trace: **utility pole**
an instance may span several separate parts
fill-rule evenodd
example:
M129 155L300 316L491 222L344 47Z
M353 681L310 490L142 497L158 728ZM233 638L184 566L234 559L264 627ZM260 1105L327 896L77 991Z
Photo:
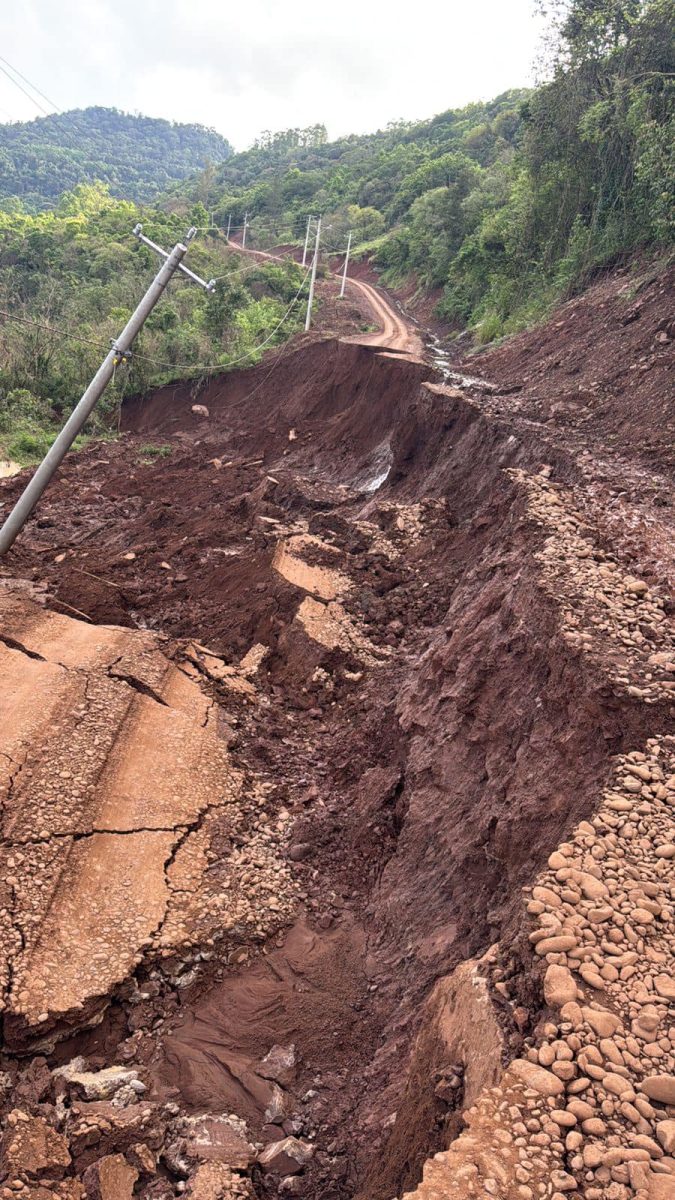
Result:
M306 258L309 240L311 222L313 218L310 214L307 220L307 224L303 252L302 262L301 264L304 268L306 264Z
M231 222L231 214L232 213L228 214L228 221L227 228L226 239L229 243L230 234Z
M350 251L352 236L352 231L350 230L349 232L347 248L345 258L342 280L340 295L340 299L344 297Z
M248 212L246 212L244 218L243 232L242 241L242 249L244 249L246 244L246 235L248 224Z
M314 256L313 260L305 324L305 331L309 330L311 322L311 316L318 260L321 228L321 216L317 221Z
M167 252L143 235L140 223L134 230L134 235L161 255L164 260L156 276L118 338L114 339L109 352L69 418L0 529L0 556L6 553L20 532L111 379L118 364L130 360L132 343L157 303L175 272L179 269L207 291L214 291L215 281L206 282L182 265L182 260L187 251L187 245L197 231L193 228L189 230L185 243L178 242L171 252Z

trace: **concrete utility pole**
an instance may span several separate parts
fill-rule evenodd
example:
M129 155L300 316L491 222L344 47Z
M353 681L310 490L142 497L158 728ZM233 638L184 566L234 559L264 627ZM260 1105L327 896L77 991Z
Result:
M349 260L352 235L351 229L349 232L347 248L345 258L342 280L340 295L340 298L344 298L348 264Z
M118 338L112 341L111 349L74 410L37 469L17 502L0 529L0 556L6 553L20 532L111 379L120 361L128 361L131 355L131 345L174 274L178 269L209 292L215 289L215 281L206 282L182 265L182 260L187 251L187 244L195 234L195 228L188 231L186 243L178 242L169 254L142 234L142 225L137 225L133 231L139 239L158 252L164 260L156 276Z
M243 232L242 241L242 249L244 249L246 244L246 234L248 226L248 212L246 212L244 218Z
M231 219L231 214L228 214L228 221L227 228L226 239L228 242L230 237Z
M303 268L306 264L306 258L309 240L311 222L314 218L310 215L307 220L307 224L303 252L302 262L301 264Z
M321 227L321 216L317 221L314 255L310 283L305 325L305 331L309 330L311 322L311 314L314 295L315 283L318 262Z

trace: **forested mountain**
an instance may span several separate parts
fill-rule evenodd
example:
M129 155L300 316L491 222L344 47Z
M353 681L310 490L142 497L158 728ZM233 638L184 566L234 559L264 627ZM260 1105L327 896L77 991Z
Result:
M203 199L221 224L249 213L252 238L282 241L301 236L309 213L323 213L326 247L343 249L351 227L362 252L371 252L387 283L416 280L420 288L440 290L439 312L457 328L473 327L482 341L522 328L590 278L596 269L642 247L672 244L675 227L675 0L555 0L548 82L530 92L509 92L486 104L473 104L420 123L399 123L373 135L326 143L320 132L290 130L227 160L219 168L174 190L172 205L180 206L180 195Z
M0 125L0 198L18 197L27 209L35 211L49 207L64 192L83 182L99 181L108 184L113 195L140 201L151 200L173 183L212 163L220 163L232 153L229 142L214 130L131 114L108 108L93 107L38 118L30 122Z

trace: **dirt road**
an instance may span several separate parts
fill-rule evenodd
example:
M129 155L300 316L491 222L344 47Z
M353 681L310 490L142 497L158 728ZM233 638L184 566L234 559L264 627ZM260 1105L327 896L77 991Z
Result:
M6 887L8 915L0 936L0 977L4 987L5 1041L16 1045L93 1019L148 952L166 954L188 944L211 919L223 930L229 919L221 904L211 911L203 885L204 853L219 820L241 821L245 805L240 794L240 780L215 729L216 707L191 678L165 659L157 635L89 624L45 610L27 598L3 591L0 597L0 786L3 798L0 855ZM183 895L187 883L200 894L197 906ZM240 903L237 919L246 916Z
M347 288L351 296L365 303L365 310L380 328L372 333L356 334L340 339L346 342L377 348L415 357L420 357L423 348L422 340L413 323L395 308L393 302L374 286L364 281L348 278ZM228 244L241 253L268 260L284 261L284 256L268 252L245 248L230 240ZM339 284L341 280L340 274L331 273L331 277Z

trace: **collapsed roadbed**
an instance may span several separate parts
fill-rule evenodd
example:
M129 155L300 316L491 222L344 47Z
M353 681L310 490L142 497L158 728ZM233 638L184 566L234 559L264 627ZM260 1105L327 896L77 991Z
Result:
M294 1196L388 1200L393 1196L561 1196L665 1199L674 1185L675 1035L666 1011L673 998L673 855L675 651L671 601L674 561L668 478L615 445L601 458L563 424L533 418L491 387L451 384L425 363L325 340L264 366L193 387L177 383L125 406L123 437L73 456L3 568L1 672L6 786L3 807L5 997L3 1195L41 1197Z

